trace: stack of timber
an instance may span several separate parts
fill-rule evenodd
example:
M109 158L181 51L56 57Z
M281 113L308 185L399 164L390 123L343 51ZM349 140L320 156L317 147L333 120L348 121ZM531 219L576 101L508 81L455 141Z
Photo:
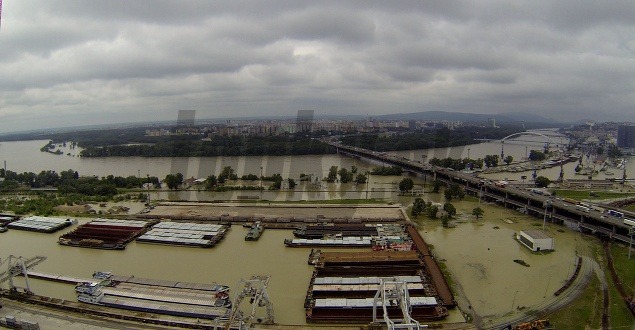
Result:
M163 244L189 246L208 247L212 247L223 239L229 228L229 225L211 224L183 223L167 222L162 222L153 226L151 230L137 238L137 242L141 242Z
M29 216L16 221L11 222L7 226L8 228L21 230L34 231L38 232L51 233L61 229L72 225L74 221L70 219L57 218L34 216Z
M321 252L312 277L305 301L306 316L307 322L328 323L358 323L372 321L373 313L374 296L380 289L381 281L385 280L405 283L410 298L411 316L418 321L430 321L443 319L448 316L447 308L438 303L439 298L432 282L424 270L424 264L416 251L376 251L372 252ZM387 307L389 315L397 317L401 312L397 303ZM378 301L378 316L382 313L381 301Z
M106 219L97 219L80 226L75 230L63 235L59 238L58 243L62 245L93 248L106 249L125 249L126 244L147 230L154 222L128 220Z

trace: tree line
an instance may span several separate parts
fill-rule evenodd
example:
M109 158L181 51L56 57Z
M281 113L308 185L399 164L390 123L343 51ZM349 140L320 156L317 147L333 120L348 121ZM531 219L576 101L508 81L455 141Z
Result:
M16 189L21 185L31 188L39 188L48 187L57 188L57 192L61 194L77 194L89 196L108 196L112 197L118 193L118 189L129 189L142 187L143 184L147 183L158 185L160 180L156 177L149 177L141 178L133 176L124 177L111 175L105 177L87 176L80 176L78 172L71 169L57 173L58 172L50 170L42 171L37 174L30 172L17 173L9 170L0 169L0 177L5 179L0 183L0 187L7 189Z
M214 136L207 140L201 140L199 136L182 135L184 136L172 136L159 138L152 144L120 145L89 146L80 152L81 157L126 157L130 156L151 157L202 157L225 156L250 156L273 155L292 155L325 154L334 153L332 147L305 136L297 135L267 136Z
M383 152L385 151L410 150L449 147L472 144L476 142L476 139L500 139L511 134L525 131L521 128L516 127L500 128L491 128L471 126L465 126L452 130L445 128L432 129L418 132L409 132L387 136L378 134L361 134L342 137L341 142L347 145Z

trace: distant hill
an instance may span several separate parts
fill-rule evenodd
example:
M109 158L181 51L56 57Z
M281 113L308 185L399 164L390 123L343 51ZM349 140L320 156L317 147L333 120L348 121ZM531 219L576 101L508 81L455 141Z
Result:
M477 122L483 123L487 122L490 118L495 118L497 123L508 123L524 121L528 123L558 123L552 119L542 117L538 115L526 113L483 114L478 114L457 112L435 111L427 111L425 112L391 114L376 116L373 117L380 120L420 120L441 121L445 120L450 121Z

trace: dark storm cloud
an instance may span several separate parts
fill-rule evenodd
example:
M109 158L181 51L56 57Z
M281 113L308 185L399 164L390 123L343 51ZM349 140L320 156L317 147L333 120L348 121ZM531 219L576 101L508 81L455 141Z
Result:
M433 110L491 113L513 111L526 111L562 120L590 117L601 120L634 120L635 92L635 5L630 1L536 1L518 2L496 1L373 1L173 1L159 0L111 1L53 1L5 0L0 35L0 130L26 129L30 126L87 124L150 119L174 119L177 109L195 109L209 117L264 115L293 115L297 109L313 108L320 114L369 114Z

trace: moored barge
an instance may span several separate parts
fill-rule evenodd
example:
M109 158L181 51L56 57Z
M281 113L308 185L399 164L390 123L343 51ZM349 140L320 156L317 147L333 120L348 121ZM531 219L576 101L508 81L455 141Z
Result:
M47 217L33 216L29 216L16 221L11 222L7 226L8 228L21 230L32 231L47 233L51 233L69 226L76 222L70 219L57 218Z
M185 223L168 222L160 222L152 227L151 229L136 239L137 242L161 244L201 247L207 248L213 246L222 240L229 228L229 225L211 224Z
M258 221L253 223L245 237L245 241L256 241L259 239L263 232L265 228L261 221Z
M148 229L154 222L141 221L135 220L101 219L97 219L82 225L70 232L60 236L58 243L62 245L114 250L115 249L125 249L126 244Z

